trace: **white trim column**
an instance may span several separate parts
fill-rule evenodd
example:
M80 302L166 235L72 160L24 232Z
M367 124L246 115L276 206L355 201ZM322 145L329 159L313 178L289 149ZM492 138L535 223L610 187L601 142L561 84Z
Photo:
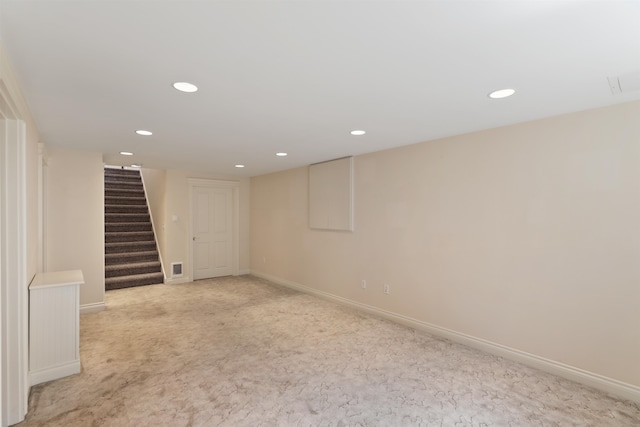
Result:
M0 393L0 424L4 426L14 424L23 420L27 410L29 388L28 379L28 335L27 331L28 319L28 281L26 274L26 130L24 122L19 119L9 94L0 80L0 151L2 160L0 164L0 302L1 309L0 324L0 378L2 385Z
M6 415L7 411L7 379L6 350L7 346L6 341L6 330L5 309L7 298L7 266L8 262L6 254L6 232L7 223L5 210L7 197L6 194L5 182L6 168L5 164L7 144L5 140L5 122L4 117L0 116L0 425L4 426L7 425Z

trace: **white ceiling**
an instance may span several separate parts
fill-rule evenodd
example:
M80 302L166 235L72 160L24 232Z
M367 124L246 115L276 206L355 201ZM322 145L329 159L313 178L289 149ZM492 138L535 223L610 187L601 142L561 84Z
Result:
M458 1L297 1L79 0L2 0L0 31L25 96L47 146L103 152L107 164L143 163L145 167L179 169L251 176L341 157L426 141L432 139L639 99L640 91L612 95L607 77L640 71L640 1ZM176 81L194 82L201 89L192 95L178 92L170 86ZM518 90L513 97L496 101L486 97L490 91L508 87ZM134 135L136 128L154 131L150 138ZM348 133L354 129L365 129L367 134L356 138ZM131 159L117 154L122 150L136 153ZM280 150L290 153L286 158L275 157ZM244 169L233 168L238 163L247 165Z

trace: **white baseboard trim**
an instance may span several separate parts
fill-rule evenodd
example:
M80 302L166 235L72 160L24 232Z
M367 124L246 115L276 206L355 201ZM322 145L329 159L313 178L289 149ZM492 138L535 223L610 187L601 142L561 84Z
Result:
M89 313L102 311L106 309L106 306L104 302L99 302L101 303L96 303L84 304L80 306L80 314L84 314Z
M81 364L79 360L74 361L56 366L29 372L29 384L32 386L45 382L80 373L81 369Z
M640 387L552 360L492 342L401 315L318 290L264 273L252 271L253 275L290 288L341 304L423 331L508 359L600 390L612 395L640 403Z
M170 285L177 284L186 283L191 282L191 281L190 277L186 276L188 277L174 278L169 278L165 279L164 284Z
M237 275L246 275L251 274L251 270L249 269L240 269Z

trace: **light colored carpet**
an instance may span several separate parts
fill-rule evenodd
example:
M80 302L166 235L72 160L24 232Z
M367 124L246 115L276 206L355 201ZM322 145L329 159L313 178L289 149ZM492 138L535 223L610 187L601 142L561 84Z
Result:
M248 276L205 280L181 285L159 285L108 291L106 311L81 315L81 374L36 386L32 390L27 419L20 426L436 426L640 426L640 404L614 399L596 390L503 359Z

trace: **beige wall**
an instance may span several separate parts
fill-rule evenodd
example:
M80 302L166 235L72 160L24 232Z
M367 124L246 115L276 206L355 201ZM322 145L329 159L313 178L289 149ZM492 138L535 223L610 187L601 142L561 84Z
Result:
M192 178L235 181L240 182L239 197L239 269L241 273L249 271L249 179L220 175L174 170L167 170L166 175L166 187L165 201L166 205L165 222L165 245L162 256L165 267L168 271L172 262L184 262L184 277L191 277L189 253L189 247L191 240L189 233L190 220L189 213L189 188L188 179ZM172 219L174 214L179 218L175 223Z
M85 282L80 288L80 305L104 303L104 179L102 157L100 153L76 151L48 148L47 226L46 248L47 254L47 271L56 271L78 269L83 271Z
M355 232L311 231L307 225L307 168L251 178L251 271L263 274L505 346L640 387L640 143L640 101L439 140L355 157ZM389 296L382 293L384 282L392 286ZM361 279L367 279L368 289L360 288Z

